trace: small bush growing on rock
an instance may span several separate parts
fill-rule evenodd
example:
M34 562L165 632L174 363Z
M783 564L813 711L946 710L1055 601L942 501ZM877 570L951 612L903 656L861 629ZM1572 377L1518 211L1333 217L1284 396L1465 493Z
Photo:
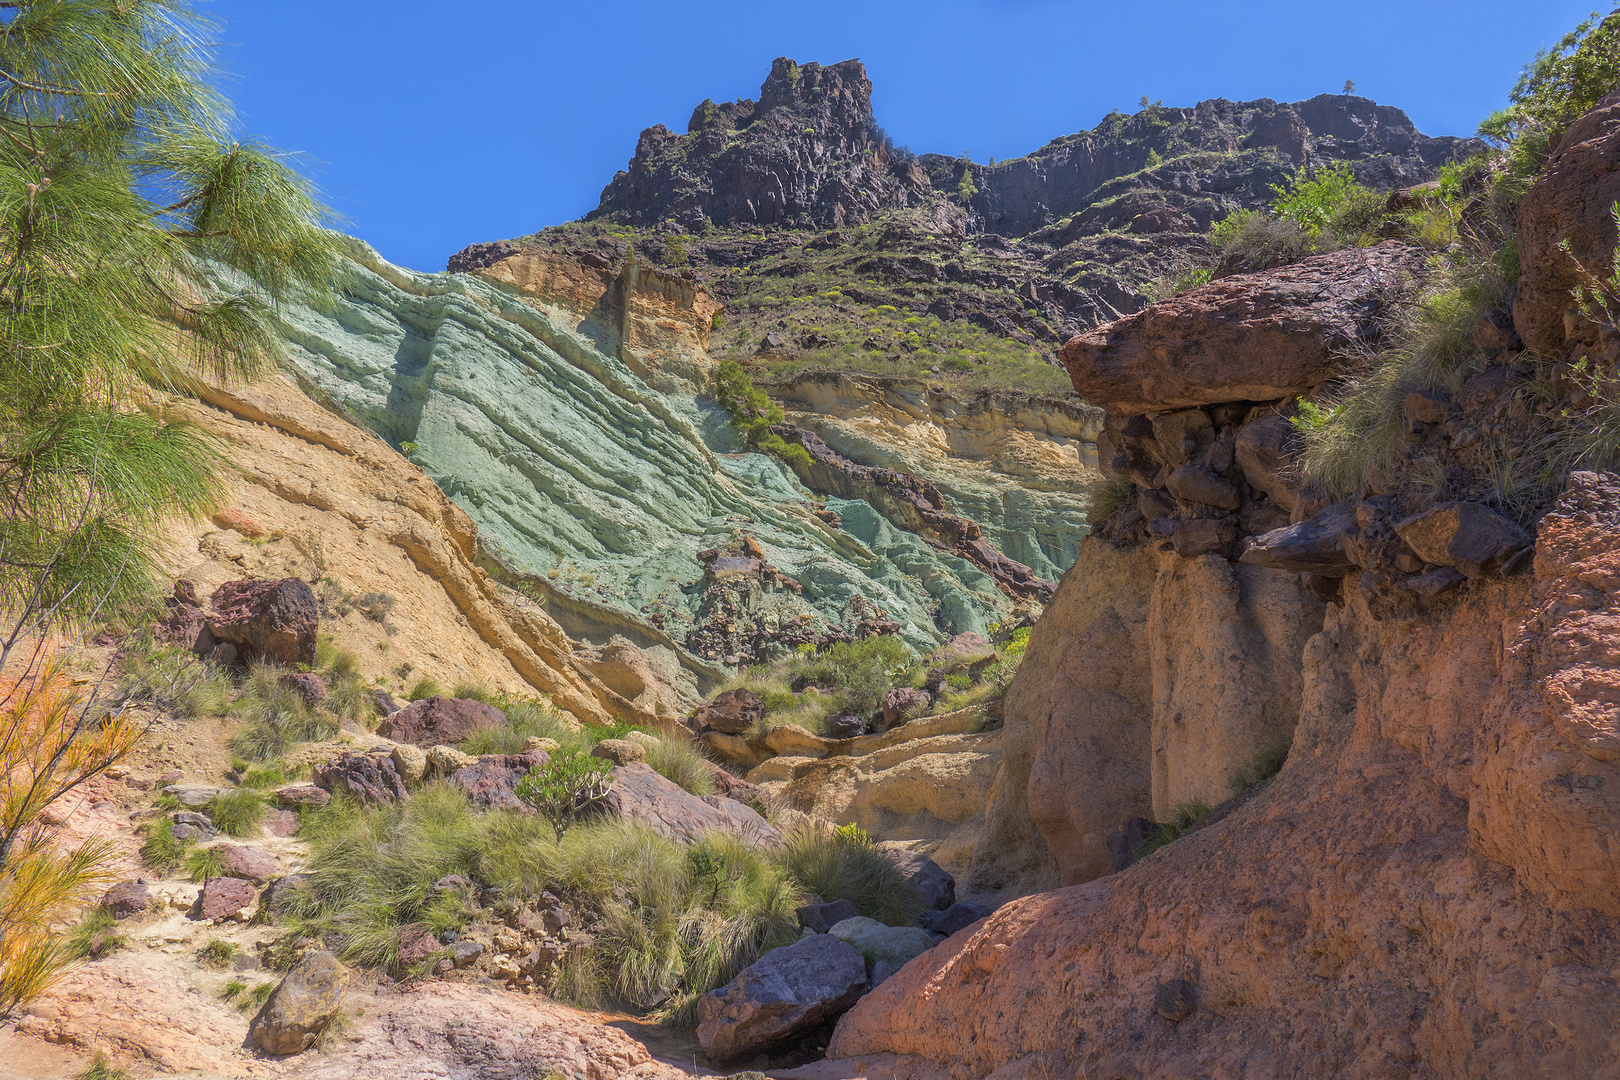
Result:
M515 794L546 817L554 829L558 846L584 807L605 795L611 783L610 766L607 762L578 751L559 751L542 765L534 769L518 783Z
M254 833L262 822L269 808L268 802L262 793L254 788L245 786L222 791L209 802L207 812L209 817L220 832L233 837L245 837Z
M130 1080L130 1075L126 1070L114 1067L104 1053L98 1050L92 1057L90 1064L80 1073L73 1080Z
M234 943L224 939L215 938L204 945L198 952L198 961L204 966L214 968L223 968L239 954L240 948Z
M362 594L353 600L354 606L364 617L373 622L381 624L386 622L388 616L392 611L396 602L394 597L388 593L372 591Z
M848 899L859 913L892 926L911 926L922 910L920 901L897 867L868 842L852 837L823 837L806 829L790 833L785 842L781 858L790 878L806 892L815 893L827 901Z

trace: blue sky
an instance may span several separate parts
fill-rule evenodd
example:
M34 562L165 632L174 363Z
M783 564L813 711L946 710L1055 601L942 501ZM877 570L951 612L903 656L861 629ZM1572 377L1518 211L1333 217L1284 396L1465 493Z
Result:
M406 0L216 0L203 9L225 23L219 55L248 134L308 155L314 178L351 231L403 266L436 271L465 244L522 235L584 214L633 152L639 130L659 122L681 132L697 102L755 96L774 56L829 63L859 56L873 81L876 116L895 142L920 152L971 153L975 161L1018 156L1061 134L1091 126L1112 108L1133 110L1142 94L1179 106L1207 98L1299 100L1356 81L1358 93L1404 108L1428 134L1467 134L1504 100L1522 65L1587 15L1593 0L1253 0L1246 2L1159 0L821 0L817 3L469 0L451 4Z

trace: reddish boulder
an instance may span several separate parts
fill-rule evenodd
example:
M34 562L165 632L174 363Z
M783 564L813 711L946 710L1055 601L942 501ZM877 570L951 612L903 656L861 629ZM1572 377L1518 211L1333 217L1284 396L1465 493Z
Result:
M258 894L258 887L251 881L229 876L207 878L197 904L199 916L204 919L224 919L236 914L254 902Z
M224 872L231 877L244 879L262 884L280 875L280 870L274 858L259 848L244 845L220 844L213 849L220 857Z
M932 703L932 698L928 691L906 687L895 687L885 693L881 705L884 729L892 728L924 712Z
M691 843L710 831L734 834L751 846L769 849L779 848L783 838L756 811L731 798L720 796L698 798L643 764L638 763L612 768L612 786L597 805L601 811L647 827L665 837L680 843Z
M396 742L411 743L419 746L454 745L468 738L479 728L506 725L506 716L501 710L477 700L436 696L416 702L384 718L377 730L378 735Z
M138 881L126 881L113 885L102 897L101 906L119 920L144 912L150 907L151 895L145 884Z
M338 760L314 767L313 776L315 786L333 795L347 794L363 804L380 804L404 800L406 796L404 783L390 758L377 755L344 754Z
M314 594L307 583L296 577L278 581L238 580L224 582L214 593L207 628L217 640L235 645L239 655L286 664L315 664L319 614Z
M1088 401L1118 413L1137 414L1236 401L1270 401L1309 390L1341 372L1346 364L1345 346L1374 338L1380 314L1425 267L1422 251L1391 240L1369 248L1351 248L1266 272L1228 277L1159 302L1138 313L1073 338L1063 347L1062 358L1077 391Z
M1620 92L1615 92L1570 126L1516 212L1521 275L1513 307L1513 322L1526 347L1551 358L1561 355L1567 346L1565 312L1573 307L1572 290L1581 281L1578 263L1599 274L1607 273L1616 244L1616 229L1611 214L1613 204L1620 199ZM1597 339L1593 329L1575 327L1577 342L1589 343Z
M449 776L448 783L464 791L472 802L492 808L522 810L529 807L515 796L516 786L532 769L544 764L549 759L545 751L537 750L525 754L509 755L484 755L473 764L457 770Z
M737 688L720 694L712 701L698 708L690 719L696 731L713 730L728 734L744 734L765 714L762 700L754 693L744 688Z
M1472 578L1501 569L1513 556L1528 549L1532 541L1524 529L1479 503L1462 501L1445 503L1394 525L1395 532L1426 562L1455 569Z
M281 675L279 681L282 685L298 693L307 706L314 707L327 697L327 690L324 680L318 674L299 672L286 672Z

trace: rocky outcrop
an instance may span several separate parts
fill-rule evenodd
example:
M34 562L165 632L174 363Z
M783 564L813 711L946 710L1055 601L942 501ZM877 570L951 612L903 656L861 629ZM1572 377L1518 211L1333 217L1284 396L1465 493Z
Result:
M1620 116L1619 91L1605 98L1598 107L1571 124L1516 213L1521 276L1513 305L1513 326L1526 346L1548 357L1561 356L1569 344L1592 346L1599 343L1598 328L1580 319L1568 320L1566 314L1576 307L1571 293L1577 285L1590 285L1582 271L1607 276L1617 235L1611 209L1620 198L1620 133L1615 130ZM1604 359L1612 363L1617 354L1605 336Z
M452 698L435 695L407 706L384 717L377 730L377 734L392 741L408 743L423 747L463 742L480 728L506 725L506 715L499 709L475 699Z
M773 848L781 846L782 836L752 808L722 795L697 798L642 763L615 766L612 770L612 786L597 804L601 811L648 828L669 839L690 844L711 831L735 835L751 846Z
M1420 250L1393 240L1368 248L1355 248L1316 257L1262 274L1238 275L1181 293L1122 320L1077 337L1064 346L1062 357L1078 392L1089 402L1126 415L1238 402L1279 399L1311 390L1345 369L1345 348L1378 341L1380 315L1412 288L1425 263ZM1099 456L1106 470L1112 456L1099 440Z
M860 951L840 939L826 934L814 934L791 946L774 950L743 971L729 985L705 994L698 1002L698 1040L715 1060L728 1061L754 1054L807 1032L850 1007L868 987L867 968Z
M344 795L364 805L378 805L401 801L406 797L405 785L391 758L383 755L345 753L336 760L316 766L313 770L313 781L316 787L333 795Z
M743 100L719 105L707 100L693 112L686 138L657 125L642 132L628 169L618 173L603 191L599 207L589 216L646 224L668 219L699 232L706 225L774 224L783 226L812 223L835 228L868 220L875 211L914 203L929 191L929 180L908 155L895 153L872 117L870 80L858 59L827 66L776 58L756 101Z
M834 1059L890 1053L915 1076L946 1062L961 1075L982 1077L998 1069L1089 1075L1162 1075L1192 1060L1209 1076L1264 1065L1275 1073L1480 1075L1605 1075L1620 994L1612 975L1620 955L1611 932L1617 868L1604 841L1620 824L1608 792L1620 783L1607 735L1612 662L1605 641L1620 484L1614 478L1576 475L1537 538L1534 578L1484 578L1451 596L1443 613L1419 621L1376 618L1358 591L1328 609L1325 625L1304 647L1300 715L1287 768L1261 795L1119 874L1015 901L887 980L843 1019L829 1052Z

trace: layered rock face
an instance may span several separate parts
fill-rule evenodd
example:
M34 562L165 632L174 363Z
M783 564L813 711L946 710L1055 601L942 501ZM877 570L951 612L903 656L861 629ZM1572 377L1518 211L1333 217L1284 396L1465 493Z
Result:
M642 132L628 170L619 172L604 190L595 216L614 215L642 225L668 219L687 227L811 223L832 228L867 220L875 211L906 206L928 190L927 177L905 155L896 155L872 117L870 80L858 59L827 66L777 57L756 101L703 102L693 113L685 138L657 125Z
M295 370L311 389L404 450L473 519L487 564L535 596L569 635L606 648L617 638L670 661L706 690L728 652L707 646L709 569L699 555L748 541L800 590L771 599L769 620L834 637L878 612L918 647L931 647L948 633L983 630L1012 604L985 569L891 523L862 500L831 497L825 504L840 527L818 517L807 495L773 459L742 451L723 411L693 398L685 375L697 373L696 347L707 308L702 292L681 278L653 275L662 292L620 267L616 276L540 254L503 254L471 274L432 276L400 271L357 246L350 288L334 313L292 309L286 317ZM628 347L623 312L671 313L659 350ZM725 619L757 619L751 609L726 612Z

